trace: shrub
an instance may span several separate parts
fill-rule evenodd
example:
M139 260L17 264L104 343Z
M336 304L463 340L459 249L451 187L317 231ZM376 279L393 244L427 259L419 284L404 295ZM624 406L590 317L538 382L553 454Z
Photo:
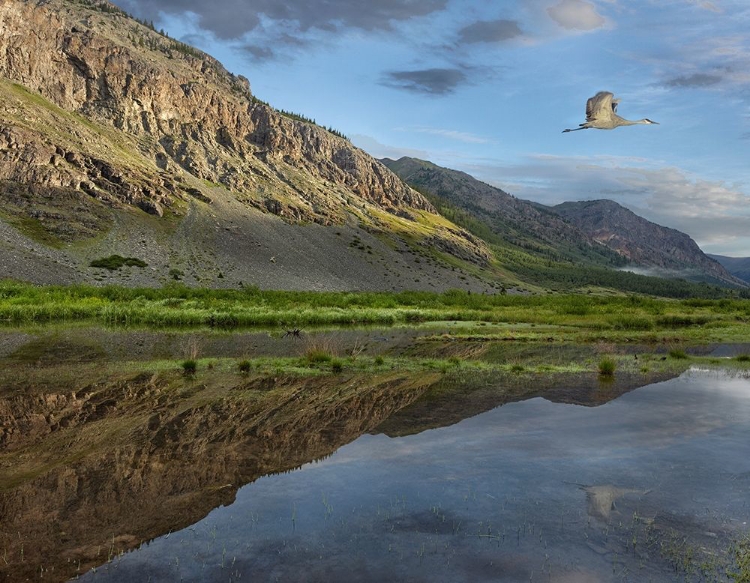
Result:
M518 373L522 372L526 369L523 365L519 364L515 364L511 366L511 372Z
M248 360L243 360L238 364L238 368L241 373L245 374L251 371L252 365L250 361Z
M90 267L103 268L112 271L117 270L124 266L133 266L142 268L147 266L147 263L137 258L131 257L124 257L115 254L108 257L97 259L90 262Z
M737 355L734 359L740 362L750 362L750 355L746 354L739 354L741 355Z
M332 372L337 373L338 373L342 372L343 368L343 363L340 359L336 359L331 361L331 366Z
M616 364L614 360L608 357L603 357L600 361L598 366L599 374L603 376L609 377L613 376L616 368Z
M191 376L195 374L197 369L197 361L192 359L186 360L182 362L183 373L187 376Z
M673 349L669 351L669 357L676 359L684 359L688 358L688 357L684 350L678 349Z
M384 364L384 360L383 356L378 355L374 360L375 365L377 365L379 366Z

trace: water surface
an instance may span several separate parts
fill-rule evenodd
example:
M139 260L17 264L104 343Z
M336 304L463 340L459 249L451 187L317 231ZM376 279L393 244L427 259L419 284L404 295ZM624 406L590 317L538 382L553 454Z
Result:
M192 527L160 537L84 575L83 581L374 581L476 582L487 581L555 581L559 582L723 580L731 541L747 533L750 514L750 379L714 371L691 370L678 378L644 387L595 408L550 402L541 398L508 404L448 426L394 439L382 433L366 434L322 460L287 473L265 476L239 490L233 504L217 508Z

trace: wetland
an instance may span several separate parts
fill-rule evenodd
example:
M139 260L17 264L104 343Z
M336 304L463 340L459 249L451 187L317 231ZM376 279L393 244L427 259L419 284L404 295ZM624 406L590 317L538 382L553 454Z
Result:
M747 574L750 473L750 352L743 302L667 302L619 299L591 303L582 316L574 301L546 300L534 310L512 300L513 318L495 306L481 319L450 319L444 311L417 324L319 327L289 320L264 328L201 326L107 325L86 314L63 321L8 321L0 333L0 581L97 581L743 581ZM604 326L604 320L642 318L638 327Z

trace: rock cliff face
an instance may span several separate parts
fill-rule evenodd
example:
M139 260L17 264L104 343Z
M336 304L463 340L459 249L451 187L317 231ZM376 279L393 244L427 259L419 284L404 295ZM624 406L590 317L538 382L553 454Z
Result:
M218 183L290 218L327 221L337 217L336 208L325 194L327 181L391 212L403 207L432 211L431 205L378 163L343 139L311 124L288 119L251 96L248 82L227 72L216 60L140 25L107 2L1 0L0 5L0 74L40 95L62 109L115 128L137 138L139 151L153 162L152 172L176 166L198 178ZM99 161L46 144L36 147L27 131L6 126L0 129L5 140L3 151L12 150L19 154L6 159L5 179L23 179L60 186L80 187L85 175L121 186L125 179L117 161ZM119 196L127 202L149 200L146 209L157 213L160 205L168 204L175 189L159 184L151 191L128 185ZM277 206L267 202L262 186L275 178L286 186ZM34 171L20 175L9 166L32 166ZM306 179L294 180L294 171L305 173Z
M628 259L632 265L657 268L681 272L687 277L703 274L722 282L738 285L743 284L731 275L721 264L705 255L694 241L686 234L679 231L652 223L613 201L607 200L593 200L595 201L567 202L554 207L555 211L595 239Z

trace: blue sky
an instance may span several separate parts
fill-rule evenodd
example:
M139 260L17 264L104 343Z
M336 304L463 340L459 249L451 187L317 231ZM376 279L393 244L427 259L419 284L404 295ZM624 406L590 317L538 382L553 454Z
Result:
M153 19L156 26L220 59L230 71L249 77L254 94L278 108L301 113L350 136L353 143L377 157L414 156L469 173L516 196L548 204L609 197L652 221L689 233L706 252L750 257L750 3L746 0L524 0L497 2L462 0L117 0L118 4L137 16ZM622 100L617 113L629 119L650 118L661 125L624 127L613 131L588 130L566 134L560 132L584 121L585 100L600 90L609 90Z

